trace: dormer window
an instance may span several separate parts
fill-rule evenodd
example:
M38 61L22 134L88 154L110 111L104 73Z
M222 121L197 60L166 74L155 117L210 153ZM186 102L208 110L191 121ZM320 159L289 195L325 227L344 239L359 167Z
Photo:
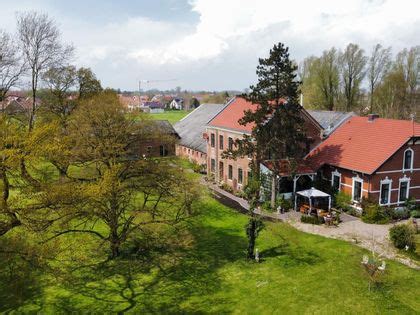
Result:
M413 169L413 150L410 148L404 152L403 170L409 170Z

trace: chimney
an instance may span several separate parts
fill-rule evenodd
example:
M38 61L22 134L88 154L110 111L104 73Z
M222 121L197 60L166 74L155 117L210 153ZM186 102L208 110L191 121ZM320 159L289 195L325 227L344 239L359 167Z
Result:
M373 121L379 118L379 115L377 114L369 114L368 117L368 122L375 122Z

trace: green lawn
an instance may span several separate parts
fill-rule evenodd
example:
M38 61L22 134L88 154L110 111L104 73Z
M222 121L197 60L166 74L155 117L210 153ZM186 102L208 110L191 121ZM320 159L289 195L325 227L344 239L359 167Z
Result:
M181 110L169 110L171 111L166 111L163 113L150 114L153 119L160 120L167 120L172 124L173 124L180 120L187 115L191 111Z
M283 223L267 223L257 245L263 258L261 263L249 263L243 259L246 246L244 228L247 218L205 196L198 206L202 213L178 231L168 230L155 237L138 239L125 248L123 257L111 262L104 261L106 249L95 239L88 236L65 236L45 250L60 250L57 258L47 264L41 261L38 267L23 264L15 266L6 260L0 260L0 312L56 314L67 313L106 313L124 311L135 314L154 313L201 313L270 314L274 313L295 314L341 314L345 313L370 314L415 314L420 312L420 273L390 260L382 284L369 292L367 279L359 262L365 250L345 242L302 233ZM12 241L15 247L29 238L29 231L17 230L1 240L0 249Z

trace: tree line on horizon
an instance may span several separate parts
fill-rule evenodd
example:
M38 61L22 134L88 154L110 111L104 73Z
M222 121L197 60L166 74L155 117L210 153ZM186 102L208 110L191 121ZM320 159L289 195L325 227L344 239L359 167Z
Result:
M344 50L340 50L335 47L326 50L319 56L312 55L304 59L299 66L299 78L302 82L301 89L304 100L304 106L309 108L327 110L354 111L362 115L373 113L378 114L382 117L398 119L410 119L414 116L420 120L420 46L415 46L401 50L393 56L391 47L384 47L380 44L376 44L369 53L354 43L349 43Z

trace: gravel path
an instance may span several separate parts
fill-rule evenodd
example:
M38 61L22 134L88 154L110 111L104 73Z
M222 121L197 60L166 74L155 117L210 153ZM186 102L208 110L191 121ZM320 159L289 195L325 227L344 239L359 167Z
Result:
M353 217L346 214L341 214L342 221L338 227L330 227L323 225L313 225L300 222L300 213L296 212L289 212L284 214L279 215L281 219L300 230L308 233L320 235L331 238L346 240L376 253L386 258L396 260L410 267L420 270L420 266L412 260L404 256L399 255L389 239L389 229L395 224L376 225L378 224L369 224L365 223L358 218ZM400 224L405 223L404 221L397 223Z

